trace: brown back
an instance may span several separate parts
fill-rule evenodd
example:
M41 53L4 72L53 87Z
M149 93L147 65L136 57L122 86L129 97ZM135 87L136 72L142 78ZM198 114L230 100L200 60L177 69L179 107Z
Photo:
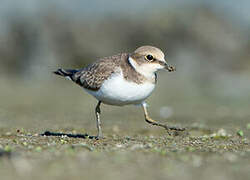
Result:
M143 83L146 79L144 76L135 71L135 69L129 64L128 60L129 54L127 53L123 53L121 54L120 54L100 59L92 64L91 64L75 73L72 77L73 82L74 81L81 86L87 89L96 91L97 90L101 87L102 83L106 80L114 73L119 73L121 68L125 79L129 81L132 81L138 84Z

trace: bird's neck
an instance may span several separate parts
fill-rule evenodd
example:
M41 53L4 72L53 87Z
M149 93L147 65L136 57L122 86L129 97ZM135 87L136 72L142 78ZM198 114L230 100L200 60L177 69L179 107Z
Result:
M152 82L155 83L156 81L156 73L154 71L146 69L141 68L132 57L129 56L127 59L127 61L132 70L144 77L146 81Z

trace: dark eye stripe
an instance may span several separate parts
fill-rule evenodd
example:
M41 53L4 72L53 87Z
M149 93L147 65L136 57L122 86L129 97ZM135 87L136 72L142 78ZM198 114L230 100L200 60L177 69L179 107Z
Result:
M165 66L165 63L157 59L155 59L155 62L159 63L160 65Z

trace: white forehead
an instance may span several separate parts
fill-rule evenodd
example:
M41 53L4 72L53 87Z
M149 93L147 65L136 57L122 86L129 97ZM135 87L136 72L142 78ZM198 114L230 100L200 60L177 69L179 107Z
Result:
M164 59L165 55L164 54L159 48L152 46L142 46L138 48L135 50L135 54L136 53L143 55L147 55L149 54L155 57L153 58L157 58L156 59L165 61Z

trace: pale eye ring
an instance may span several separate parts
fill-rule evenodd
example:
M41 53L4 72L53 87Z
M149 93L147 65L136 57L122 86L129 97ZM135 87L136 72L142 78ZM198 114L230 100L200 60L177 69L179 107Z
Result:
M146 56L145 55L146 60L150 61L154 60L154 57L150 54Z

